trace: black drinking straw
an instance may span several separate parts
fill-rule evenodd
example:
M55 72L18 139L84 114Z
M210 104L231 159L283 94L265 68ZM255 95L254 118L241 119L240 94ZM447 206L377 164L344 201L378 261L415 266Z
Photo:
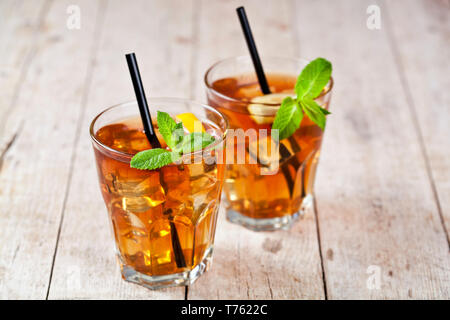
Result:
M153 148L160 148L161 145L154 130L142 82L136 58L135 53L126 54L126 58L132 80L135 93L140 112L140 114L146 136ZM176 263L178 268L182 268L187 267L180 243L178 234L174 223L170 221L172 245L174 252Z
M155 131L153 127L152 121L147 102L140 74L136 58L135 53L126 54L126 58L132 80L135 93L145 133L148 139L151 144L152 148L160 148L161 144L157 138Z
M271 94L268 84L258 52L256 46L252 33L245 11L244 7L241 6L236 9L241 25L247 44L253 63L257 76L260 87L263 94Z
M261 90L265 94L271 94L268 84L258 52L256 46L246 14L244 7L241 6L236 9L240 22L246 41L252 60ZM287 166L282 166L282 172L286 179L286 181L290 195L292 196L293 191L294 187L294 182ZM284 145L280 144L280 150L282 153ZM294 157L296 164L293 164L300 166L296 158ZM297 143L292 139L295 144Z

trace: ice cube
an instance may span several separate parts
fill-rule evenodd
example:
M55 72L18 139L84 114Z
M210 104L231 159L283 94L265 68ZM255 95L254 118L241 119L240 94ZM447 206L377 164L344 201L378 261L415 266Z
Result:
M169 202L165 205L168 207L176 206L187 201L189 197L190 193L190 184L189 171L186 165L179 165L177 166L170 166L166 167L161 170L161 184L166 194L166 200Z
M160 181L164 189L171 188L178 185L189 181L189 170L187 170L187 165L181 164L177 166L169 166L165 167L161 170L161 174Z
M152 262L156 265L170 263L172 259L172 246L170 237L171 235L170 224L169 220L165 219L158 219L152 223L149 237L150 241L149 248L150 246L150 252L152 252Z
M197 176L195 180L192 180L190 185L191 187L191 192L194 196L199 192L208 191L213 187L214 187L217 182L217 180L214 176L204 174L206 175Z
M253 97L259 96L263 95L262 94L260 87L258 83L254 84L240 87L236 93L235 92L235 97L239 99L244 100L250 101Z
M220 193L218 189L220 185L219 181L213 176L209 175L205 175L191 183L192 187L193 197L193 215L192 219L194 223L198 222L198 221L202 214L208 210L205 210L215 204L217 200Z
M166 199L164 190L159 181L159 173L156 172L143 180L142 179L136 180L122 179L120 180L116 177L113 184L115 188L116 193L122 196L122 208L125 210L135 212L141 212L146 211L163 203Z
M192 219L195 224L196 222L200 216L204 211L204 210L208 205L209 204L207 201L207 192L197 194L194 198L194 203L193 201L194 207L194 211Z
M205 173L203 161L199 163L193 163L188 166L190 175L190 180L194 180Z
M120 198L122 199L115 199L112 204L114 213L114 217L121 226L121 228L126 225L128 227L139 228L144 229L145 225L137 215L130 211L126 209L126 202L125 198Z
M203 218L207 216L210 211L214 210L217 206L217 202L215 199L198 207L194 212L192 219L194 225L197 225L201 222Z
M139 241L139 238L145 238L148 236L146 232L135 229L132 230L122 235L124 237L131 240L136 243L140 242Z
M128 197L123 197L122 200L123 204L123 208L128 211L135 212L144 212L165 202L165 197L162 188L161 191L153 194L150 196Z

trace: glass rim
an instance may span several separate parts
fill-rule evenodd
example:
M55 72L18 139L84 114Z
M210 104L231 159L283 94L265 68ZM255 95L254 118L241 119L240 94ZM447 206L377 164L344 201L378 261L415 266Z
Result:
M202 149L192 152L183 154L182 159L188 156L193 156L201 154L206 150L214 149L221 143L225 141L229 126L228 121L222 113L210 106L196 101L182 98L160 97L154 97L149 101L160 101L192 103L197 105L220 116L220 118L224 120L225 125L225 129L222 134L220 138L213 143ZM116 108L132 104L136 104L136 113L139 117L139 110L137 106L137 99L128 101L113 105L104 109L94 117L90 124L89 129L90 136L92 140L96 145L113 154L119 155L120 157L129 158L131 159L135 154L126 153L112 148L106 145L100 141L95 137L94 126L98 119L103 115L109 111Z
M221 98L230 102L246 104L250 104L253 102L239 99L228 96L216 90L212 87L212 83L209 83L208 78L209 74L218 66L224 63L235 60L247 60L251 61L251 57L246 55L239 56L234 56L219 60L209 67L205 73L203 80L208 90L210 90ZM293 62L310 62L311 60L301 58L297 58L277 56L267 56L264 58L272 59L289 60ZM316 99L320 98L330 93L333 87L334 81L332 76L330 80L325 88L326 90L321 93ZM280 104L259 102L257 103L269 107L275 111L279 108Z

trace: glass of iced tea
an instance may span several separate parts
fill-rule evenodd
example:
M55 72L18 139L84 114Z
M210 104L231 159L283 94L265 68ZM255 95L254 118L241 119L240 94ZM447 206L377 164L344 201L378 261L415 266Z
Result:
M180 114L190 114L200 121L204 129L215 138L215 142L210 147L209 152L198 151L186 154L179 161L155 170L139 170L130 167L130 161L136 153L152 148L145 135L136 102L130 102L111 107L96 116L90 127L90 134L92 138L101 190L108 212L116 245L118 259L124 279L152 289L178 285L189 285L199 277L208 267L211 261L216 224L224 173L224 163L220 160L227 127L227 123L223 116L211 107L183 99L169 98L152 98L149 104L151 111L162 110L174 117ZM156 133L163 149L166 146L155 122Z
M242 129L245 133L264 129L270 132L276 113L283 99L287 96L295 96L294 89L297 77L309 61L300 59L266 57L262 59L271 94L265 95L261 92L251 58L246 55L222 60L212 66L205 74L205 80L208 104L223 113L229 122L228 142L234 141L235 154L245 149L245 163L239 163L227 158L227 168L225 176L224 191L226 195L227 219L253 230L269 230L286 229L307 210L313 207L314 182L323 134L322 130L305 115L300 126L293 135L280 141L279 146L278 170L273 174L261 174L268 161L255 154L251 134L243 139L236 138L231 134L234 129ZM323 108L328 109L333 83L332 78L315 101ZM267 143L257 136L257 144Z

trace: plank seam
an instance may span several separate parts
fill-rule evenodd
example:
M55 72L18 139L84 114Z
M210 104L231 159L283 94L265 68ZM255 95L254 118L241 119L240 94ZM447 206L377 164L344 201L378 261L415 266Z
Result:
M323 287L324 295L325 300L328 300L328 292L326 279L326 275L324 266L324 262L322 250L322 246L320 236L320 230L318 214L319 215L317 208L316 198L314 196L313 201L313 208L316 225L317 237L319 250L320 262L322 274Z
M17 139L23 127L23 120L21 124L19 127L19 128L9 140L8 142L7 140L5 147L1 153L0 154L0 175L2 170L4 160L7 153L11 148Z
M266 278L268 285L270 293L271 299L272 301L274 298L273 291L271 285L269 274L266 271L265 276L266 274Z
M408 83L400 54L394 38L395 36L391 27L391 19L389 15L389 10L386 10L386 25L388 42L392 52L401 83L410 112L410 114L416 133L419 144L424 160L427 174L437 208L440 220L447 242L448 247L450 251L450 239L448 231L446 227L441 205L440 202L429 159L422 132L418 118L415 105L412 96L410 87Z
M192 20L191 37L193 45L192 46L190 61L190 70L191 68L190 77L190 99L196 99L196 91L197 87L196 85L197 79L196 75L197 69L198 52L199 38L198 36L199 32L199 19L201 8L201 2L194 1L195 5L194 7L193 5Z
M324 266L324 262L322 250L322 246L320 236L320 231L319 220L318 215L319 215L317 207L316 199L314 196L313 201L313 209L315 222L317 239L319 251L320 263L322 278L324 297L325 300L328 300L328 292L326 280L326 274ZM295 54L300 57L301 48L300 47L300 36L298 30L298 26L297 21L295 18L296 13L299 11L298 2L291 0L291 23L294 27L292 30L294 41L295 39L296 45L294 46Z
M60 217L60 221L58 229L54 252L52 260L52 264L47 289L46 300L48 300L52 281L52 279L58 248L64 217L68 196L70 192L70 188L74 170L74 166L77 154L76 150L80 140L82 125L85 113L89 94L93 76L93 72L95 65L95 59L99 46L99 41L104 20L105 13L107 6L105 0L99 2L97 12L97 16L94 29L93 41L91 49L91 57L89 61L81 101L81 110L77 122L77 126L73 144L71 159L69 168L69 174L64 195L63 204Z
M36 55L38 48L37 41L39 37L39 30L43 27L46 16L52 4L53 0L47 0L42 6L38 16L38 19L35 27L33 31L33 36L32 45L27 54L19 75L19 78L16 84L11 102L8 108L6 108L4 120L0 126L0 136L3 135L5 127L8 122L8 118L12 113L11 111L16 104L21 91L21 87L28 75L28 73L31 63Z
M291 13L290 20L291 18L291 23L294 27L295 28L291 28L293 34L293 38L296 43L294 46L294 52L295 56L299 57L300 47L300 43L299 38L300 38L297 27L298 26L296 22L295 16L297 12L297 3L295 0L291 0L291 5L290 3L291 9Z
M191 17L192 21L191 33L192 45L190 61L190 70L191 68L190 77L190 99L193 100L196 98L196 79L198 51L199 40L198 36L199 26L199 19L201 7L201 2L194 1L193 4L192 13ZM188 300L189 291L189 287L185 285L185 295L184 299Z

